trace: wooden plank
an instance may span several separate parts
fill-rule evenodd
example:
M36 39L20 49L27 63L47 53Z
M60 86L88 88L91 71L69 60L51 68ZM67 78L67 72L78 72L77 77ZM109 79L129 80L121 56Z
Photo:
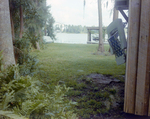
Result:
M91 41L91 32L92 31L88 30L88 38L87 36L88 40L86 41Z
M150 69L150 33L149 35L150 27L150 0L141 0L141 14L140 31L139 49L138 63L138 67L137 82L136 93L136 97L135 114L138 115L148 115L149 99L149 94L150 72L149 73Z
M148 107L148 116L150 116L150 93L149 93L149 107ZM149 35L150 35L150 30L149 30ZM149 48L149 51L148 51L150 53L150 48ZM149 77L149 80L150 80L150 77ZM150 73L150 71L148 73ZM149 40L150 40L150 37ZM149 44L150 45L150 44ZM150 47L150 46L149 47ZM150 83L149 84L150 84ZM150 88L150 87L149 87Z
M99 27L86 27L88 31L89 30L99 30Z
M129 113L130 113L134 114L135 110L135 103L136 85L137 73L138 51L139 33L140 20L140 16L141 0L130 0L129 7L129 22L128 37L127 54L126 72L125 86L125 90L124 107L124 112Z
M115 6L113 9L113 21L117 19L118 19L118 12L119 14L118 10L116 10Z

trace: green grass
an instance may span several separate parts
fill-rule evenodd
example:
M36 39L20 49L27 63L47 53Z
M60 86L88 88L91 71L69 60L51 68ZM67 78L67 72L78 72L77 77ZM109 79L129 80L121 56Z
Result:
M38 54L38 58L40 61L40 65L41 69L47 73L47 78L50 79L61 80L72 79L93 73L107 74L114 75L118 75L125 74L125 65L116 66L115 57L114 55L109 56L99 55L94 55L92 54L97 52L98 45L91 44L85 44L81 45L77 44L47 44L47 48L38 52L34 52L34 54ZM105 48L108 52L108 45L106 45Z
M101 87L96 84L93 83L91 78L86 78L86 76L92 73L106 74L113 75L115 76L113 77L121 77L118 75L124 75L125 73L125 64L119 66L116 64L115 57L114 55L107 55L110 53L106 52L105 51L104 55L98 55L99 53L97 52L98 46L97 44L64 44L57 44L51 43L53 44L48 44L46 45L46 49L40 51L36 51L31 54L36 54L40 62L39 63L40 69L44 72L42 72L38 74L38 78L49 85L50 85L51 89L47 91L53 91L54 87L57 83L62 84L66 84L66 86L74 88L67 93L68 98L72 99L77 102L78 102L78 106L75 108L75 112L80 116L87 118L91 115L102 113L106 113L109 111L103 103L103 101L111 100L109 95L114 95L116 94L116 90L112 88L109 89L105 88L101 90ZM108 45L105 45L105 50L108 51L109 47ZM123 82L123 79L120 80Z

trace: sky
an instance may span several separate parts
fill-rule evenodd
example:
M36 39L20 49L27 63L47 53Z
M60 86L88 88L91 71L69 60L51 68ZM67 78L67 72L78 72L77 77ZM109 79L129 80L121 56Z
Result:
M74 25L91 26L98 26L98 7L97 0L86 0L85 8L84 5L84 0L47 0L47 5L50 5L51 7L51 11L50 11L55 20L56 23L60 23L68 25ZM104 7L104 3L102 6L102 13L103 21L102 19L103 26L108 26L112 21L112 16L110 14L110 9L112 8L111 4L108 8Z

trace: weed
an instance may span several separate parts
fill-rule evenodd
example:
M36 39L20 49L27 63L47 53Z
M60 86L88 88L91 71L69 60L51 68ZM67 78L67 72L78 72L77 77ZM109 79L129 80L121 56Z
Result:
M76 80L68 80L70 81L66 82L66 86L71 87L77 87L77 85L78 85Z
M90 117L89 110L90 109L81 109L77 112L81 117L85 118L89 118ZM90 112L91 112L91 111L90 110ZM85 114L85 112L86 112L86 113Z
M75 89L79 89L79 90L87 88L87 85L84 83L80 83L76 85L78 86L75 87Z
M114 95L116 94L116 89L110 89L109 92Z
M91 99L91 101L90 99L87 103L92 106L96 104L96 100Z
M95 107L93 108L99 109L103 107L104 106L102 102L96 102Z
M94 91L98 91L99 89L99 87L94 87Z
M95 99L98 99L103 97L102 93L101 92L97 92L96 94L95 92Z
M104 92L103 94L102 92L102 97L105 99L109 98L109 93L108 92Z
M92 79L91 78L87 78L85 82L87 83L85 84L91 84L92 83Z
M105 108L101 109L98 109L97 112L103 114L107 113L109 111Z
M67 92L67 95L70 96L80 96L82 93L82 91L77 91L71 90Z

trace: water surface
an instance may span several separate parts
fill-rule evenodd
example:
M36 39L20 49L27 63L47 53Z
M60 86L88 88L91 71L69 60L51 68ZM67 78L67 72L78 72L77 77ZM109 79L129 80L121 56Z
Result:
M70 34L66 33L58 33L56 34L56 38L57 40L53 42L55 43L62 43L77 44L87 44L87 34L78 34L68 33Z

